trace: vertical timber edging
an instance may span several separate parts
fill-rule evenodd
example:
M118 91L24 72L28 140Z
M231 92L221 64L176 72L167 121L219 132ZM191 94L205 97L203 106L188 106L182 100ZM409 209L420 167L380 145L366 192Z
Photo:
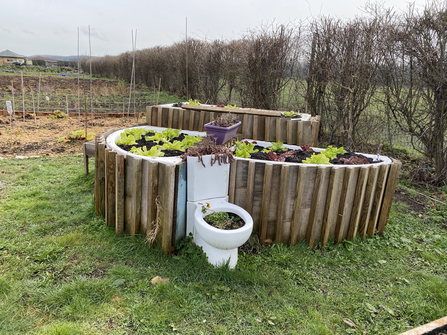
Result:
M110 227L115 227L116 215L115 217L116 211L116 179L115 175L116 171L116 153L107 147L106 152L105 169L106 173L105 175L106 179L105 206L106 224Z
M393 159L392 162L387 180L387 184L385 188L385 192L378 222L378 231L379 235L382 235L388 219L395 190L397 185L399 171L400 171L402 164L401 162Z
M130 156L126 156L125 186L124 221L125 230L129 235L133 236L139 233L141 214L141 175L142 159Z
M116 183L115 181L116 189L115 212L115 216L116 220L115 223L116 235L118 236L123 234L124 230L124 214L125 208L124 204L125 194L125 157L121 154L117 154L116 157Z
M280 141L287 144L296 145L301 145L306 144L315 147L318 140L320 121L320 116L316 116L307 121L283 119L278 116L266 116L260 112L260 115L239 113L239 118L242 122L242 126L238 128L238 133L242 134L242 138L248 138L270 142ZM228 111L215 111L174 108L169 108L158 106L148 106L146 109L146 124L161 127L170 127L193 131L204 131L204 124L214 120L216 114L228 113Z
M232 203L242 207L259 217L259 227L252 233L259 233L261 244L276 242L294 245L301 240L306 240L310 248L315 248L319 242L322 247L333 237L336 244L346 239L354 239L358 234L362 237L366 234L368 217L377 216L379 232L383 230L384 223L389 214L389 206L386 200L393 194L400 164L393 161L392 168L388 174L391 164L346 166L335 165L327 166L308 166L304 164L296 166L280 165L269 163L248 161L236 158L231 167L230 172L229 198ZM371 206L374 202L374 198L376 203L373 207L379 208L379 215ZM383 176L378 178L379 170L383 170ZM294 202L290 202L286 197L293 197ZM257 184L263 182L262 186ZM289 205L285 206L286 201Z
M160 208L161 240L162 250L164 254L171 254L173 231L174 207L175 179L175 169L176 171L175 165L159 164L158 181L159 185L158 190L159 198L161 209Z

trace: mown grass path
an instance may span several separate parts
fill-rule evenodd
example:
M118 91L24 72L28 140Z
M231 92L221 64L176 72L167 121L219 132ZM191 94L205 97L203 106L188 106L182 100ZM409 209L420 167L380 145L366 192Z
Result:
M113 230L106 227L102 219L95 217L93 197L93 173L86 177L83 173L82 156L68 156L55 158L7 159L0 162L0 191L0 334L291 334L395 334L447 315L447 207L440 207L422 215L411 212L405 204L395 203L384 236L335 245L330 243L322 250L309 250L305 243L290 248L278 244L261 248L254 237L244 248L248 253L241 253L236 270L216 269L209 265L200 250L187 241L174 256L163 256L159 248L149 248L143 238L116 237ZM170 281L166 284L151 285L149 280L156 276L168 277Z

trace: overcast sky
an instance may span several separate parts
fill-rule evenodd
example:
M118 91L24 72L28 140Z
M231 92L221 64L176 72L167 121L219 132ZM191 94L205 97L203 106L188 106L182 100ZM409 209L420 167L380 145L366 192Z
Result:
M0 21L0 52L8 49L19 54L27 56L43 54L60 55L77 55L77 29L80 28L80 55L89 54L88 37L88 28L90 24L92 56L116 55L132 49L131 31L137 30L137 50L159 45L163 46L170 45L185 38L186 17L188 21L188 36L192 37L213 39L217 38L236 39L249 29L258 27L267 22L285 23L329 15L340 18L352 18L361 14L366 1L346 0L166 0L154 1L122 0L22 0L18 1L2 1ZM397 11L404 11L410 0L383 0L386 7L393 7ZM426 0L415 0L416 6L422 8Z

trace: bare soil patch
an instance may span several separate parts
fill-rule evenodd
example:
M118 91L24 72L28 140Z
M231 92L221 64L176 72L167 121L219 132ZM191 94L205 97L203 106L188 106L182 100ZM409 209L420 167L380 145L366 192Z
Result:
M7 158L19 156L57 156L70 155L82 153L82 141L78 141L71 143L57 142L60 138L66 136L72 131L83 129L85 122L81 114L81 120L76 117L71 117L64 119L54 119L49 116L41 116L37 117L37 127L33 117L26 118L24 123L23 118L18 118L9 125L9 117L0 117L0 157ZM87 129L88 133L92 132L97 135L109 129L125 127L127 123L127 119L117 118L111 118L95 115L93 119L88 115ZM129 121L129 126L134 125L137 121L132 118Z
M73 78L48 76L41 76L41 92L51 92L56 89L64 90L69 89L75 92L78 88L78 82L77 78ZM10 76L0 75L0 91L8 89L13 86L15 91L21 91L21 76ZM23 76L25 92L38 92L39 82L39 77L37 76L33 77ZM99 79L94 79L92 82L93 90L106 87L109 88L116 86L116 82ZM82 92L90 90L90 80L81 78L79 80L79 87Z

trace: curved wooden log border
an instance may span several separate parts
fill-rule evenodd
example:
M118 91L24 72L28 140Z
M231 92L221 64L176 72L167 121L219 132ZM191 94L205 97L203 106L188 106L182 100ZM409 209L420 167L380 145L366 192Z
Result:
M387 222L401 164L398 160L392 160L391 164L359 166L344 166L334 165L318 166L275 164L264 162L237 159L230 165L229 192L229 201L245 209L252 215L254 223L253 233L259 234L261 244L276 242L293 245L304 239L312 249L318 245L322 247L332 238L337 244L346 239L352 240L357 236L365 237L383 233ZM118 129L112 129L95 137L95 211L97 215L105 216L107 226L115 227L117 236L126 233L132 236L139 234L147 235L154 227L155 222L159 223L156 239L165 254L170 254L175 246L186 224L178 223L177 216L183 220L187 197L181 193L180 181L182 168L185 163L170 165L124 156L113 151L105 145L107 136ZM168 118L173 124L182 118L185 123L195 123L191 117L193 111L186 111L181 117L174 112ZM203 124L199 118L198 123Z
M323 246L332 238L337 244L346 239L352 240L357 236L373 235L376 231L381 235L387 222L400 168L402 163L393 159L391 164L355 166L339 166L335 165L317 166L272 164L268 162L250 161L237 159L231 164L230 173L229 198L231 202L247 210L252 215L254 222L254 232L259 234L261 244L276 242L293 245L304 239L310 247Z
M231 112L237 115L242 124L237 133L241 134L243 138L273 142L281 141L281 142L294 145L304 145L317 146L320 123L320 116L316 116L307 121L284 119L280 118L282 112L274 111L250 110L241 110L224 108L200 106L184 106L184 109L176 108L169 108L158 106L148 106L146 109L146 121L148 125L160 127L175 128L185 130L204 131L204 124L208 123L212 121L222 114Z

